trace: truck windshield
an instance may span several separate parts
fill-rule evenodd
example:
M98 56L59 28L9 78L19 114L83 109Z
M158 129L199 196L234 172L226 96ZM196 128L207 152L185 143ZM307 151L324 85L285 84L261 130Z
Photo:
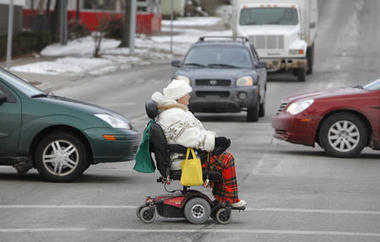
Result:
M242 8L240 15L240 19L239 21L240 25L298 25L298 16L296 8Z
M252 68L252 63L249 51L245 48L236 46L217 45L219 46L201 46L193 47L189 52L185 58L184 63L185 67L186 66L207 67L212 68Z

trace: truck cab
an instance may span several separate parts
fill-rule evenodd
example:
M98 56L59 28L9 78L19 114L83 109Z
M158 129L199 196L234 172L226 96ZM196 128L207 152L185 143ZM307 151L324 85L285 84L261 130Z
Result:
M233 13L233 36L245 36L249 38L250 42L254 44L261 59L267 63L267 68L269 72L281 71L292 71L297 76L299 81L305 81L307 73L311 74L313 69L314 49L314 43L317 33L318 13L316 0L278 0L274 1L264 0L237 0L233 2L234 15Z

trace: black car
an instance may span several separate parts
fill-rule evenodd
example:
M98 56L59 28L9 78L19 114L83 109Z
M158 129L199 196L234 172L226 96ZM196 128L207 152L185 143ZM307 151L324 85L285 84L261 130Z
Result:
M247 111L247 121L256 121L261 117L265 115L265 104L267 73L265 67L265 63L261 62L253 45L249 43L248 39L244 37L214 37L202 37L194 44L190 47L183 61L178 60L172 61L172 66L179 68L173 74L173 78L179 79L183 79L189 82L193 89L191 96L189 107L192 112L234 112Z

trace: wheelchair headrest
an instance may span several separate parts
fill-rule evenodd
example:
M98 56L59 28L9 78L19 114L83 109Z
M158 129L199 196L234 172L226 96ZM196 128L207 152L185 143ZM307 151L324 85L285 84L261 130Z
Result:
M153 119L157 117L158 113L158 108L157 103L152 100L148 100L147 102L146 100L145 107L146 113L150 119Z

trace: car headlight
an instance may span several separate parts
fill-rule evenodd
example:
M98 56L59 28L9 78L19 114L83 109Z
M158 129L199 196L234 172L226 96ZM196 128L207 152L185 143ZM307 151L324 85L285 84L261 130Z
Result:
M114 128L129 129L131 129L131 127L129 123L125 122L125 121L113 116L106 114L96 114L94 115L107 123Z
M296 115L302 112L308 108L313 104L314 100L315 99L307 99L309 100L305 100L292 103L287 109L286 111L290 113L292 115Z
M304 55L304 50L302 49L290 49L289 52L290 55Z
M239 78L236 83L237 86L252 86L253 84L253 80L251 76L246 76Z
M175 76L175 79L182 80L186 81L189 85L191 85L190 80L187 76L182 75L179 75Z

